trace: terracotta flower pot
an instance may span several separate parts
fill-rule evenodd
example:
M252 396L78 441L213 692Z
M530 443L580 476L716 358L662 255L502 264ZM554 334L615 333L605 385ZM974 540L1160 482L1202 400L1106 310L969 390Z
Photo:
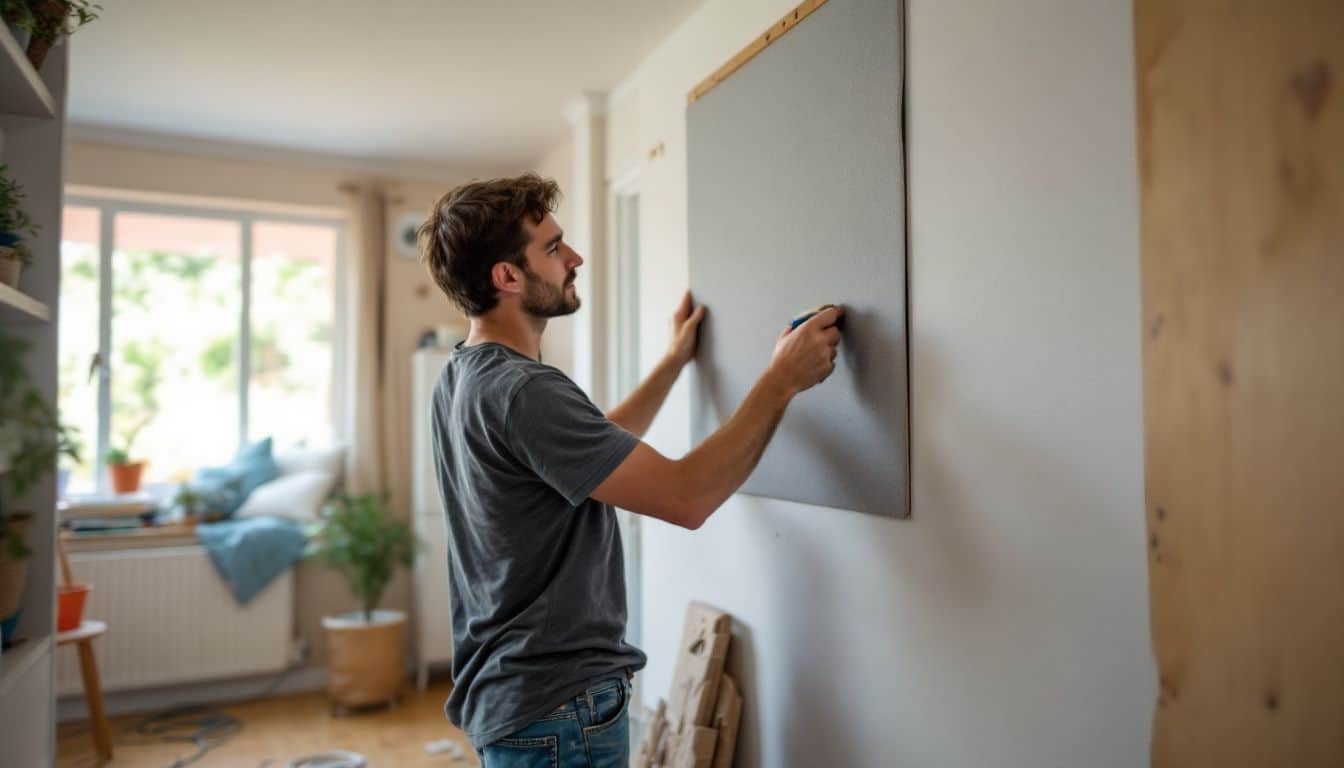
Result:
M57 621L57 630L63 632L69 631L79 627L82 621L82 616L87 597L92 586L85 584L62 585L58 588Z
M17 288L23 263L17 256L17 252L12 248L0 246L0 282L10 287Z
M114 491L118 494L134 493L140 489L141 476L147 462L141 461L125 464L109 464L108 468Z
M40 70L43 63L51 48L51 44L44 40L34 37L30 41L26 50L26 56L36 70Z
M354 707L393 702L398 698L406 676L404 649L406 615L403 611L374 611L372 622L365 622L362 611L323 619L328 651L328 694L333 703L340 707Z
M32 4L32 12L35 17L51 19L55 23L61 23L69 11L67 4L61 0L41 0ZM26 56L35 69L39 71L52 46L52 42L34 35L29 41L26 51Z
M10 621L20 610L30 558L19 560L10 559L7 546L0 544L0 622L12 627ZM11 532L26 540L31 518L25 515L14 515L8 521Z

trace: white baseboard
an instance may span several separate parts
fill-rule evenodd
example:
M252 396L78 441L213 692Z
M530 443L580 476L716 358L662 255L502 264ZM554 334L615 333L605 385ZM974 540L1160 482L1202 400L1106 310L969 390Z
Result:
M326 686L327 671L325 666L300 666L281 672L246 677L105 694L104 705L109 716L160 711L188 704L214 704L252 700L265 696L282 695L320 690ZM84 697L77 694L58 698L57 704L57 722L88 720L88 711Z

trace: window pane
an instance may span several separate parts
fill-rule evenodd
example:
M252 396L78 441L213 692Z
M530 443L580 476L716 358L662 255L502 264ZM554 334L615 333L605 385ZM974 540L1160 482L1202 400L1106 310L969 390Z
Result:
M111 448L124 448L131 441L131 460L146 459L145 482L181 482L202 466L220 463L232 455L238 445L238 337L241 313L241 225L236 222L181 216L123 213L116 215L113 263L111 418Z
M251 440L273 435L278 446L301 444L324 446L332 441L333 324L338 235L336 226L274 222L256 222L252 231L251 358L248 429Z
M77 429L82 463L76 464L65 458L61 458L60 469L70 473L66 492L91 493L96 486L98 423L98 378L90 376L90 367L99 345L99 293L100 289L99 250L100 215L96 208L70 206L64 209L62 227L62 269L59 314L59 381L58 406L61 422Z

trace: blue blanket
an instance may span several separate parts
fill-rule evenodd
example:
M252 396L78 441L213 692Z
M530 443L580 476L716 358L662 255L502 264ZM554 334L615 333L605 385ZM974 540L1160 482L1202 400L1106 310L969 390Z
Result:
M242 519L196 525L197 538L209 553L219 574L229 587L239 604L245 605L271 582L299 559L304 551L305 541L301 526L295 521L278 517L250 517Z

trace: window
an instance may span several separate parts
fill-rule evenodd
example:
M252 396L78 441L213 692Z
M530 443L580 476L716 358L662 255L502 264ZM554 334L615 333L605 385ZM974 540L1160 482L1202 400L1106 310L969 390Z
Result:
M85 446L83 465L71 467L69 493L107 490L102 467L109 449L128 449L132 459L147 459L146 483L178 483L189 479L197 468L225 461L241 443L273 435L278 446L329 444L335 437L335 377L340 352L338 326L343 227L339 221L145 204L117 200L75 199L64 208L60 313L60 409L64 420L78 427Z

